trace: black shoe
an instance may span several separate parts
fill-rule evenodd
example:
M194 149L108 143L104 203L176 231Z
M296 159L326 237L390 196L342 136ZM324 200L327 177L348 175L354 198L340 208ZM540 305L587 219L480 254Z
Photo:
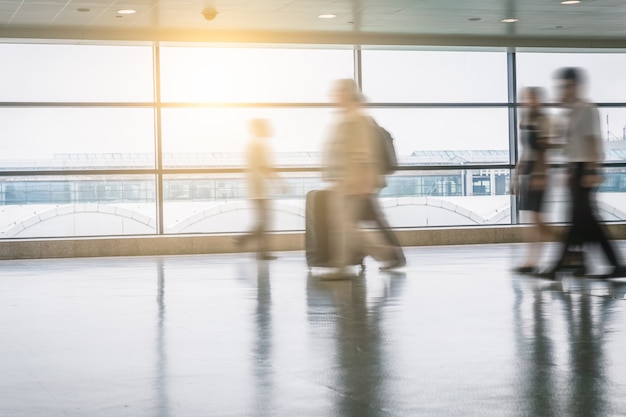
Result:
M537 272L537 268L533 266L519 266L512 269L513 272L521 274L534 274Z
M534 274L536 277L554 281L558 280L557 279L557 270L553 269L549 269L541 272L537 272Z
M571 272L574 276L583 276L587 275L588 271L587 266L583 263L576 263L572 264L566 264L561 266L560 268L565 271Z

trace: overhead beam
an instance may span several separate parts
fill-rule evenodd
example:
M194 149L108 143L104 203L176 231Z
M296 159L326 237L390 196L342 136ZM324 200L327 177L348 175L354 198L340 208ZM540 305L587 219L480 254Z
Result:
M77 43L98 41L109 42L153 42L230 43L321 45L361 45L384 46L478 47L495 48L570 48L615 49L626 48L626 36L621 38L587 37L539 37L510 35L492 36L408 34L365 32L354 31L348 32L332 32L328 31L306 32L183 30L159 30L161 31L108 29L100 30L80 30L69 28L25 28L0 28L0 40L29 42L36 41L51 42L64 41L70 43Z

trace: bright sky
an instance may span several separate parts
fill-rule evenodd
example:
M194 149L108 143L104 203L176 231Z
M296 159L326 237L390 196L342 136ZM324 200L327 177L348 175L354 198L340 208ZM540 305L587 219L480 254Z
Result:
M167 104L162 113L163 152L240 152L247 140L247 120L252 117L267 117L274 126L273 148L278 152L321 151L332 116L331 108L180 108L177 103L227 102L306 103L329 103L328 93L333 80L353 76L353 59L351 50L210 48L182 47L162 47L161 52L162 101ZM148 105L153 101L152 52L149 46L27 45L0 44L0 102L91 102L140 103L148 107L66 107L62 108L0 107L0 159L49 158L55 153L154 152L154 110ZM452 102L475 103L506 103L506 54L502 52L367 51L363 53L363 83L365 96L372 103ZM402 109L374 108L370 112L395 136L398 153L407 155L416 150L451 150L506 149L508 145L507 111L501 108ZM518 87L533 85L544 86L550 94L554 91L553 75L556 69L565 66L584 66L590 75L589 97L595 102L626 102L626 54L518 53ZM626 123L626 107L601 111L606 129L613 139L622 137Z

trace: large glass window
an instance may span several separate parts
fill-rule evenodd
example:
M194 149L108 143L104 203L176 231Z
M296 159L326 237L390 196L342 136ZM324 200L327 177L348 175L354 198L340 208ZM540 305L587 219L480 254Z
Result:
M465 165L491 163L508 163L508 114L506 108L438 108L434 109L410 108L372 108L371 112L379 124L392 133L397 154L405 164L416 165Z
M328 95L334 81L360 73L369 113L392 134L402 169L388 178L388 186L380 192L381 205L394 227L506 224L511 223L510 150L512 126L507 79L514 74L504 51L362 50L360 61L352 49L233 47L162 45L153 57L153 46L54 45L0 44L0 121L0 238L153 234L160 223L165 234L243 232L255 218L246 190L244 150L250 137L247 125L252 117L269 119L274 133L270 141L278 167L299 168L282 174L289 185L287 192L272 194L272 230L303 230L306 192L327 187L319 171L322 154L335 114ZM533 85L546 87L550 101L554 96L553 73L562 66L585 67L589 76L588 98L599 104L606 159L611 164L597 198L604 220L622 221L621 197L626 185L621 164L626 160L626 99L621 95L626 89L625 54L526 52L517 54L517 87ZM546 201L548 221L566 221L568 192L562 169L554 169ZM162 178L163 204L162 219L157 218L158 178ZM559 132L561 110L551 105L554 134ZM562 150L550 151L551 162L562 162ZM160 86L154 86L154 73L160 73ZM61 170L72 170L72 175L58 175Z
M0 101L15 102L145 102L153 100L152 46L127 46L24 44L0 44Z
M162 101L167 102L201 102L224 103L275 102L327 102L331 82L336 79L353 77L354 73L352 50L293 49L243 48L232 48L162 47L161 52L161 63Z
M521 52L516 54L517 70L517 84L520 89L531 86L538 86L544 89L547 102L557 102L559 91L556 77L560 69L567 67L581 68L587 78L582 95L591 101L599 104L601 134L604 142L605 163L621 163L626 160L626 106L626 97L623 93L626 89L626 74L620 69L626 65L626 55L621 53L587 52L552 52ZM597 196L599 214L606 221L623 221L626 217L621 210L623 197L622 180L624 168L607 168L605 172L604 181ZM546 218L550 221L567 222L569 214L570 192L563 170L553 170L546 205L548 210ZM562 112L552 109L554 141L563 141ZM559 151L550 154L552 162L562 162L565 156Z
M0 169L92 169L154 167L154 113L153 109L137 108L113 108L91 107L63 108L33 107L23 108L0 108L0 137L6 138L0 142Z
M276 163L285 166L318 166L321 162L319 157L327 137L327 130L332 118L332 111L327 108L165 108L162 113L163 138L164 166L168 167L183 166L207 167L228 166L242 167L244 163L243 154L250 135L248 124L251 118L266 118L272 126L273 133L270 144L274 151Z
M511 198L509 191L510 171L506 169L495 169L475 170L456 169L452 170L424 170L404 171L388 180L388 186L380 193L380 204L392 227L409 228L413 227L508 224L511 222Z
M0 238L30 238L45 237L138 235L156 233L155 177L143 175L117 175L95 176L85 175L83 176L44 176L0 177Z
M605 157L606 162L622 162L626 161L626 107L602 107L599 109L600 113L601 129L604 141ZM626 94L623 101L626 102Z
M249 230L256 220L255 208L248 198L245 175L236 174L186 175L166 175L164 181L164 233L209 233L242 232ZM305 223L305 196L311 190L321 189L326 186L315 171L302 173L283 173L282 176L287 186L285 191L275 187L271 190L270 213L270 229L274 231L286 231L303 230Z
M424 103L475 103L479 102L494 103L507 101L507 57L505 52L414 51L374 50L363 50L362 55L362 69L363 91L368 100L373 102Z
M587 77L587 90L585 95L593 102L606 103L626 103L626 97L624 93L626 89L626 53L599 53L533 52L521 52L516 54L517 68L517 83L519 87L532 86L544 87L549 92L548 99L554 102L557 93L556 89L555 76L558 70L565 67L578 67L585 70Z

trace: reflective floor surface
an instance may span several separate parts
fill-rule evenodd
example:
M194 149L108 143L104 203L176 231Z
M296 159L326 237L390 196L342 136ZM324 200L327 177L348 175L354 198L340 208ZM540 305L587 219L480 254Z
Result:
M557 283L509 273L524 249L519 245L484 245L474 246L407 248L408 266L398 273L379 272L373 260L364 275L341 281L323 281L308 272L302 252L281 253L278 261L259 263L250 255L223 255L0 261L0 416L85 417L287 416L291 417L366 416L626 416L626 280L605 281L567 277Z

